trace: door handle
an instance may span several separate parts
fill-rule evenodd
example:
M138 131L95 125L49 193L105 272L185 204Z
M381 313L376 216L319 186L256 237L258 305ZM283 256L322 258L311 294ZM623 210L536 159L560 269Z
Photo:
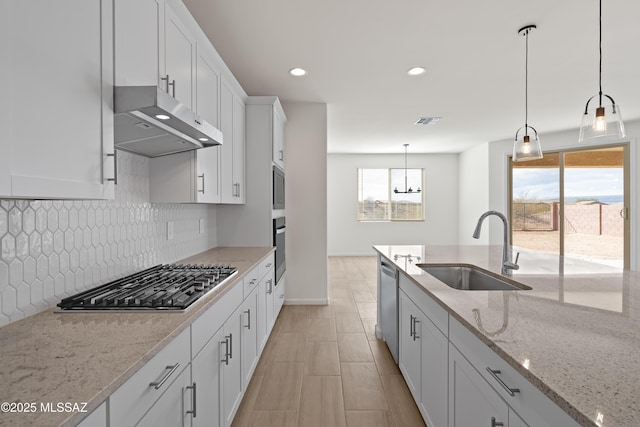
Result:
M205 177L204 173L201 175L197 175L199 176L197 177L202 179L202 190L199 190L197 191L204 194L205 192Z
M248 323L245 327L250 330L251 328L251 318L250 309L248 309L244 312L247 313L248 319Z
M151 382L148 386L153 386L156 390L160 389L162 386L173 373L177 370L180 365L180 363L176 363L174 366L168 365L165 369L169 370L161 380L156 382Z
M172 86L172 95L175 99L175 91L176 83L175 79L171 81L170 82L170 77L167 73L166 77L162 77L161 80L166 81L166 92L169 93L169 86Z
M490 374L507 392L511 397L515 396L515 393L519 393L521 391L517 388L510 388L499 376L500 373L501 375L501 370L493 370L489 367L485 368Z
M493 418L492 416L491 421L491 427L503 427L504 425L504 423L502 422L497 422L494 416Z
M117 150L113 150L115 151L112 153L107 154L107 157L113 157L114 161L114 177L112 178L108 178L107 181L109 181L114 182L114 186L118 184L117 179Z
M224 343L225 345L225 358L220 362L224 362L226 366L227 365L229 364L229 336L226 336L224 341L221 342L221 344Z
M196 418L196 402L197 398L196 391L196 384L194 381L191 386L187 386L186 389L191 389L192 391L192 409L185 412L188 414L191 414L193 418Z

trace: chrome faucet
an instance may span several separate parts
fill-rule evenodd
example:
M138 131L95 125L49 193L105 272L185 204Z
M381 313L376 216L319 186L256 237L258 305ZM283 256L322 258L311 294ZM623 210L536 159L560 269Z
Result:
M472 237L478 239L480 236L482 225L485 218L491 215L497 216L502 220L504 228L503 238L503 252L501 273L504 275L510 275L513 270L518 270L519 268L518 262L519 252L516 256L515 262L512 261L512 252L509 243L509 228L507 218L501 213L497 211L487 211L481 215L479 219Z

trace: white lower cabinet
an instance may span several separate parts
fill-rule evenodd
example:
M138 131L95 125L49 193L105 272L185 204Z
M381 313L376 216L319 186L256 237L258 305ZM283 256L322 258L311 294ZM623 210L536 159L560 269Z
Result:
M265 343L273 327L275 321L274 306L274 274L273 270L263 278L260 284L260 289L264 296L265 300L264 307L265 337Z
M247 387L253 374L253 372L257 364L259 351L258 345L257 324L258 288L256 287L248 296L245 300L242 306L242 368L243 388Z
M428 426L447 426L447 397L446 392L448 379L446 370L448 354L448 341L446 336L434 325L430 319L401 289L399 295L399 367L404 376L408 386Z
M196 385L196 415L193 419L192 423L193 427L217 427L221 425L220 396L220 390L221 380L220 376L221 368L221 361L225 358L223 342L223 331L221 327L192 361L192 376L193 380Z
M508 406L455 347L450 344L449 371L449 379L450 385L449 392L450 414L449 412L450 427L501 426L508 426L509 410Z
M230 426L241 401L243 394L242 368L241 357L241 339L242 311L240 306L225 323L223 330L222 344L224 353L221 365L221 376L222 380L221 385L221 394L222 402L221 406L223 414L223 427Z
M469 330L405 275L401 273L399 281L399 367L427 425L431 427L474 427L478 426L501 427L577 427L578 423L546 396L505 360L500 357Z
M190 332L188 328L179 334L176 338L157 354L116 391L109 397L110 415L110 426L132 426L140 422L142 418L161 397L187 368L190 361ZM183 415L182 407L176 417Z
M284 303L286 288L286 278L284 274L277 283L275 288L274 301L274 315L273 313L274 321L278 316L280 311Z
M193 385L190 380L191 376L191 371L190 366L187 366L171 385L170 384L164 393L144 416L136 426L141 427L184 427L191 426L191 421L194 414Z

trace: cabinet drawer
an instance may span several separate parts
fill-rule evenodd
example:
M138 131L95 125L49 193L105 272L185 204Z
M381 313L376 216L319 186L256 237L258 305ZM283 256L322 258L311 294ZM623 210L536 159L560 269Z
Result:
M170 343L141 368L138 372L110 396L110 424L116 426L125 426L135 424L164 392L168 389L174 380L179 377L180 372L187 367L190 361L190 341L189 328L182 332Z
M449 336L448 327L449 317L447 311L437 303L430 297L412 281L403 274L399 274L399 286L406 294L432 322L445 336Z
M274 267L275 263L275 260L274 253L271 253L268 257L263 260L259 265L259 278L262 279L268 272L270 270Z
M243 302L243 287L240 283L236 283L211 307L206 312L193 322L191 326L192 344L192 353L194 358L197 355L207 342L224 323L238 306Z
M261 276L259 272L260 270L258 265L250 271L243 279L243 294L244 298L248 297L258 284L260 280L259 280Z
M522 417L528 425L534 426L549 427L560 425L570 427L578 426L578 423L534 386L510 365L486 345L462 324L451 317L450 324L450 341L466 358L477 371L502 398L506 401L508 405ZM519 389L512 397L506 388ZM492 375L488 369L501 372L495 374L497 378Z
M286 277L284 274L280 279L275 287L274 306L274 317L277 318L278 314L283 306L285 298L286 286Z

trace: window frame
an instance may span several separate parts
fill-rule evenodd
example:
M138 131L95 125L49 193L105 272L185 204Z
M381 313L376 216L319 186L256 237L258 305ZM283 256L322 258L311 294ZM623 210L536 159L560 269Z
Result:
M392 177L393 171L404 171L405 168L364 167L363 167L356 168L356 221L365 223L376 222L424 222L426 217L425 213L426 209L425 203L424 188L425 177L424 168L406 168L407 171L420 171L420 185L417 187L421 189L420 193L416 191L410 194L420 194L420 199L419 206L420 217L415 219L403 218L394 217L393 212L393 196L395 195ZM362 171L373 170L386 171L386 198L387 208L385 214L385 218L367 218L363 216L361 206L367 200L361 200L361 196L362 180L361 182Z

